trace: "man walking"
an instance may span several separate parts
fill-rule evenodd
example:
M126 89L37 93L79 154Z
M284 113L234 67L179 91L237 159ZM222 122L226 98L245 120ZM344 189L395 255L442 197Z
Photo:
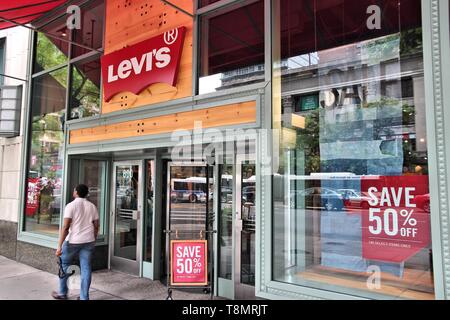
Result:
M96 206L87 200L88 188L85 184L80 184L74 189L73 194L74 200L65 206L64 215L64 222L60 234L56 256L61 257L62 267L64 275L59 281L59 292L52 291L53 298L61 300L67 299L68 290L67 283L67 269L72 264L73 258L77 255L79 256L81 275L80 300L89 300L89 290L91 282L91 262L99 227L99 215Z

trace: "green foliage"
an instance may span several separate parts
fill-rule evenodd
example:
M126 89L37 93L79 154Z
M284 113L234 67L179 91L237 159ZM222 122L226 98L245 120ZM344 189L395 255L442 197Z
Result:
M38 66L44 70L60 65L67 62L67 56L62 52L59 49L48 37L41 33L38 33L37 39L36 58L36 62ZM66 78L64 83L68 82Z
M423 49L422 32L422 28L414 28L416 29L411 29L404 31L401 32L400 47L400 51L402 56L404 55L408 55L417 53L421 53Z
M85 117L94 115L99 113L100 103L100 89L81 71L77 68L73 66L72 81L71 103L72 111L72 118L81 117ZM74 111L78 114L76 116Z

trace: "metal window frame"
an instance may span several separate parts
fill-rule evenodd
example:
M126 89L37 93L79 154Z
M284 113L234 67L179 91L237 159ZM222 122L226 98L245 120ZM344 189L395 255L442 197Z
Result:
M246 0L223 0L201 7L199 6L200 0L195 0L196 11L195 9L195 11L197 15L202 15L222 8L236 3L248 1Z

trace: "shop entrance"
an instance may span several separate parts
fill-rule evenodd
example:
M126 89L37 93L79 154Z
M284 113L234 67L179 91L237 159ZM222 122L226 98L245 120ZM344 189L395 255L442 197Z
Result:
M168 218L167 225L171 231L177 232L180 239L193 239L200 236L200 232L208 230L208 224L212 221L208 221L208 213L212 207L213 194L212 193L212 180L209 174L209 167L203 164L177 165L169 162L168 169Z
M110 265L112 269L122 271L130 274L139 275L140 270L142 241L141 228L141 220L143 205L141 187L143 179L142 161L129 161L125 162L115 162L113 166L112 201L111 205L112 223L110 254Z
M227 164L219 165L219 174L220 178L219 193L218 252L219 261L218 266L218 295L233 299L255 299L255 246L256 224L256 197L257 193L255 157L237 155L235 164Z
M212 238L208 232L212 230L214 220L213 215L213 167L202 163L176 164L172 162L168 162L167 167L167 201L166 208L167 212L166 221L166 230L170 230L170 233L166 234L166 253L165 260L167 265L169 255L169 250L170 240L208 240L208 270L211 270L212 264L210 263L211 259ZM167 275L167 267L166 265L165 272Z
M235 299L255 299L255 242L256 220L256 189L255 160L247 160L238 157L236 167L236 213L234 237L235 237L235 266L234 271L235 275L234 279L235 289Z

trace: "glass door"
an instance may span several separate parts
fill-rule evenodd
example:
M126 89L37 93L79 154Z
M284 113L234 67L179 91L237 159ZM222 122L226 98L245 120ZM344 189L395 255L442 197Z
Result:
M234 299L255 299L255 246L256 224L256 167L254 157L242 157L238 155L236 159L236 204L235 227L234 233L235 239L235 245L234 284L235 286Z
M208 240L208 269L210 272L211 268L211 239L205 231L210 231L214 220L213 211L213 186L212 171L213 167L198 163L178 165L169 162L168 167L167 192L167 220L166 224L171 232L169 237L166 238L166 264L168 261L170 240Z
M116 162L114 165L112 208L113 224L112 233L110 266L113 269L136 275L140 275L141 250L142 246L141 242L142 190L143 173L141 160L133 162Z
M207 215L209 203L212 198L212 187L210 179L208 179L208 168L204 165L198 165L178 166L169 164L169 176L168 187L169 191L168 200L168 224L171 231L176 232L179 239L193 239L199 237L201 231L207 231Z

